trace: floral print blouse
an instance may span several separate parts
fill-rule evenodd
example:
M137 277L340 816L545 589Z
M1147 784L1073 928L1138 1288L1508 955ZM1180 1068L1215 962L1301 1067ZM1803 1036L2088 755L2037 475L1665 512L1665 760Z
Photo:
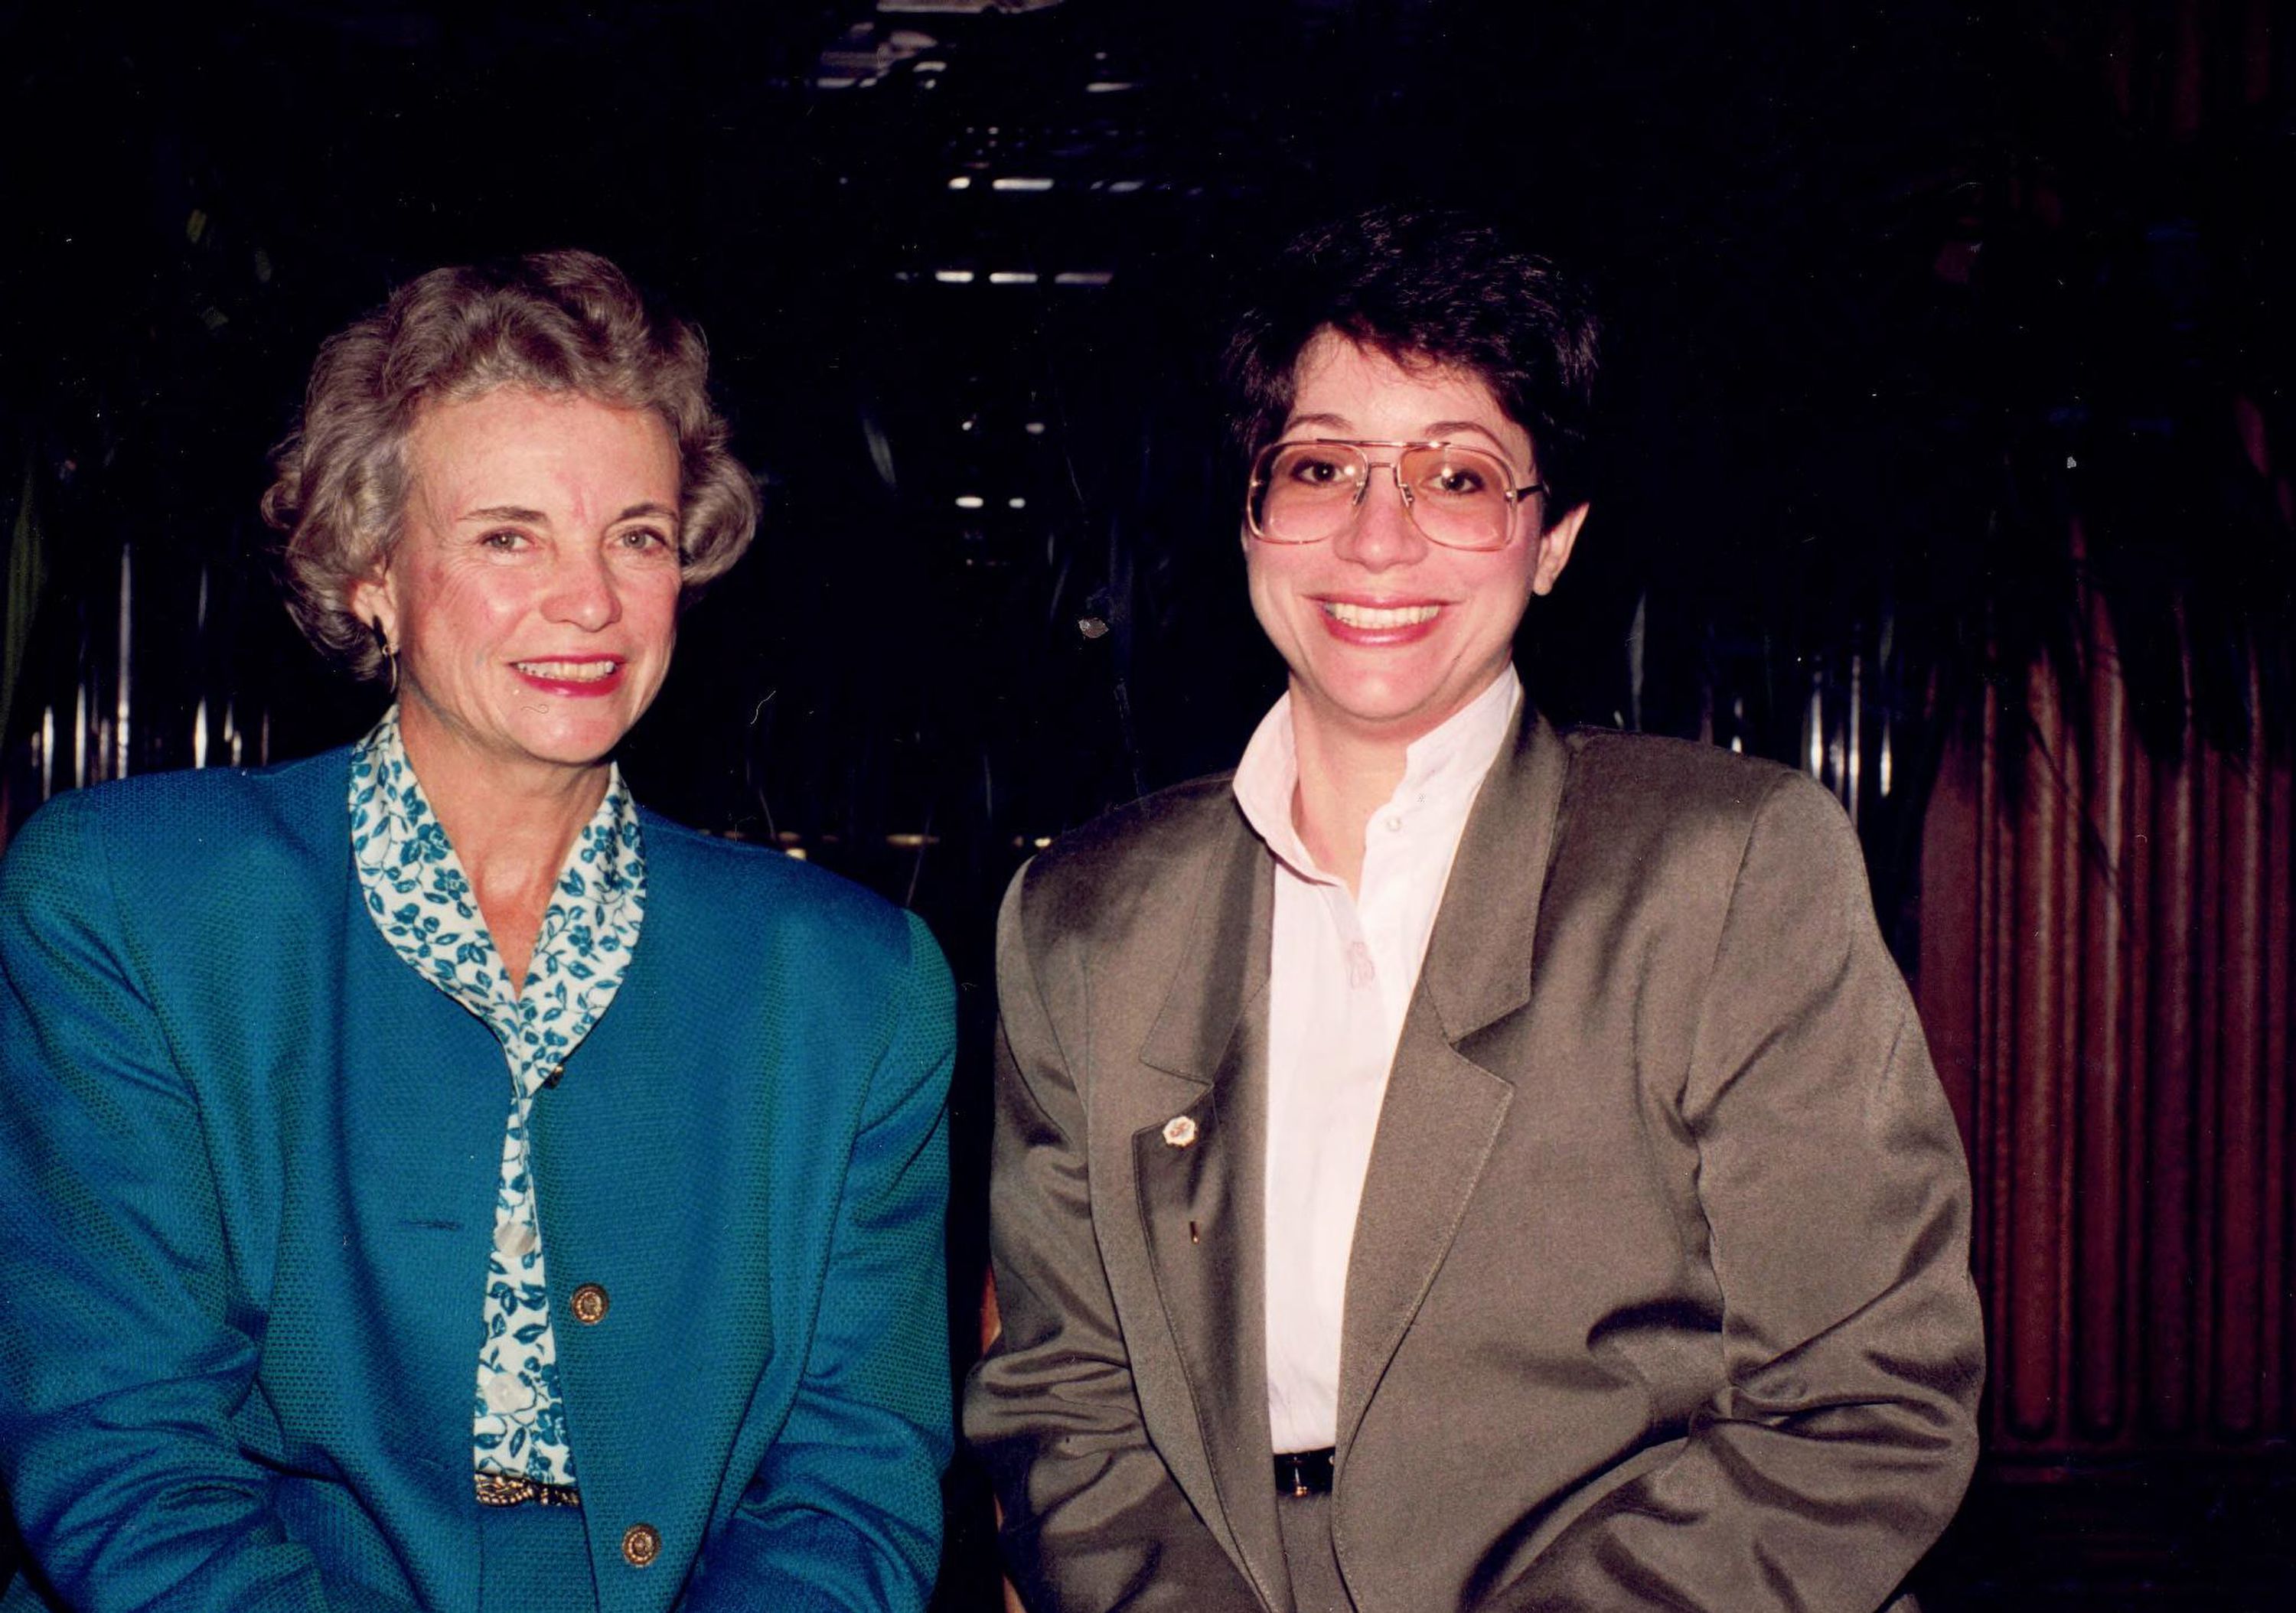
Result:
M382 936L407 964L486 1024L504 1048L509 1078L506 1128L492 1244L483 1295L473 1408L474 1466L479 1470L566 1486L577 1483L560 1386L529 1162L528 1124L534 1097L607 1010L624 976L639 933L645 903L644 869L636 806L616 767L600 806L575 840L542 924L522 991L513 991L456 854L428 804L406 756L395 705L353 752L349 791L352 847L366 908Z

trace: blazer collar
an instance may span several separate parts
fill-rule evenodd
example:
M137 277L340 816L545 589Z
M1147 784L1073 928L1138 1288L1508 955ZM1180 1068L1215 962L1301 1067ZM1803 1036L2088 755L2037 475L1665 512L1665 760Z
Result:
M1233 801L1228 801L1207 848L1204 886L1193 916L1194 930L1141 1052L1143 1063L1210 1085L1229 1059L1246 1006L1267 993L1275 893L1269 855Z
M1444 1039L1455 1044L1525 1005L1529 997L1536 921L1568 769L1569 753L1552 725L1526 700L1515 736L1492 764L1464 830L1421 973L1421 992L1431 997ZM1198 932L1170 986L1140 1056L1152 1067L1210 1085L1227 1056L1247 1003L1267 987L1272 929L1273 882L1267 850L1237 809L1224 813L1207 853L1204 892L1194 916Z
M1264 1211L1268 986L1274 890L1271 856L1231 800L1205 846L1205 876L1177 971L1141 1052L1142 1062L1201 1088L1182 1112L1139 1129L1132 1138L1134 1174L1150 1266L1194 1405L1211 1494L1191 1495L1269 1607L1289 1607L1291 1592L1273 1492L1266 1383Z
M1393 1063L1361 1197L1345 1298L1338 1421L1341 1486L1354 1434L1451 1246L1514 1097L1514 1063L1494 1056L1480 1033L1510 1017L1529 1002L1537 920L1567 769L1568 753L1548 723L1528 708L1514 742L1494 762L1465 826Z
M1271 857L1238 811L1224 815L1204 848L1205 884L1193 919L1194 932L1141 1052L1142 1062L1208 1089L1189 1112L1196 1140L1183 1151L1149 1129L1135 1141L1144 1212L1164 1306L1193 1385L1226 1524L1264 1593L1280 1590L1283 1571L1266 1465L1263 1211L1267 1006L1274 897ZM1476 1061L1476 1036L1529 1002L1538 913L1568 769L1568 751L1550 724L1527 705L1517 733L1488 774L1464 829L1398 1049L1365 1185L1348 1285L1339 1411L1341 1455L1451 1243L1513 1094L1509 1071Z
M1420 988L1434 1004L1444 1037L1453 1045L1521 1008L1529 1000L1538 910L1545 884L1569 763L1569 752L1551 725L1526 702L1517 735L1493 763L1465 826L1423 966Z

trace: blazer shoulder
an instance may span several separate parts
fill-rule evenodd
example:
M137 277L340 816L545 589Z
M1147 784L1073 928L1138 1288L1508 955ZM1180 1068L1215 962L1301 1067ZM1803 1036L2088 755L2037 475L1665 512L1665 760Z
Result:
M709 835L641 806L640 813L648 882L652 895L683 911L713 915L719 929L760 937L800 932L811 946L906 962L923 926L906 911L852 880L767 847Z
M194 834L203 836L268 830L278 815L299 815L322 800L343 806L348 800L349 749L340 748L306 758L262 767L225 766L176 770L130 776L64 791L51 798L29 819L26 827L47 815L78 816L116 832L149 835Z
M1575 728L1562 735L1571 760L1561 809L1560 832L1575 862L1619 866L1680 867L1686 857L1734 875L1758 835L1800 847L1811 858L1863 867L1856 834L1841 805L1824 787L1796 768L1698 741L1593 728Z
M61 857L103 859L116 877L167 881L184 897L195 897L209 878L250 882L278 872L281 861L299 861L324 846L339 850L348 844L348 749L339 749L292 763L257 769L226 767L166 772L108 782L58 795L32 815L7 848L9 866Z
M1221 772L1173 785L1114 809L1063 835L1027 864L1015 883L1027 900L1087 894L1104 899L1168 872L1174 865L1201 856L1205 847L1242 827L1241 810L1234 798L1231 772Z
M1591 727L1565 729L1561 736L1570 758L1566 798L1575 809L1598 800L1606 808L1627 809L1634 815L1684 821L1712 819L1750 823L1775 795L1805 788L1828 802L1833 798L1799 770L1766 758L1749 757L1702 741Z

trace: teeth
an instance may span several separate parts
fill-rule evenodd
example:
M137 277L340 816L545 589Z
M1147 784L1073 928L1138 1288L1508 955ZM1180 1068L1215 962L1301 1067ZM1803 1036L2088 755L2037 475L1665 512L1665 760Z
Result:
M1326 614L1341 624L1363 629L1386 629L1416 625L1433 619L1439 612L1440 606L1431 605L1390 608L1374 608L1338 602L1328 602L1322 606Z
M611 675L617 668L617 663L604 660L579 661L524 661L514 663L518 669L529 675L562 682L587 682L599 681Z

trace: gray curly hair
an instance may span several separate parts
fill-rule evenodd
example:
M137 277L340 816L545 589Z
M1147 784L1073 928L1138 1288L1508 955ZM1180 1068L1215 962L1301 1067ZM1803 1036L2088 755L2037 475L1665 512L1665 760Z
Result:
M674 432L681 471L680 572L686 598L730 568L751 542L757 524L756 482L728 449L729 429L707 396L707 347L698 328L652 307L616 265L593 252L562 250L496 265L439 268L400 287L385 304L322 344L298 425L273 453L274 480L261 501L264 519L285 535L282 553L289 611L320 654L362 680L383 676L386 659L372 628L349 609L354 585L376 575L400 535L409 479L404 446L423 409L435 401L466 399L505 385L586 397L613 406L653 409Z

